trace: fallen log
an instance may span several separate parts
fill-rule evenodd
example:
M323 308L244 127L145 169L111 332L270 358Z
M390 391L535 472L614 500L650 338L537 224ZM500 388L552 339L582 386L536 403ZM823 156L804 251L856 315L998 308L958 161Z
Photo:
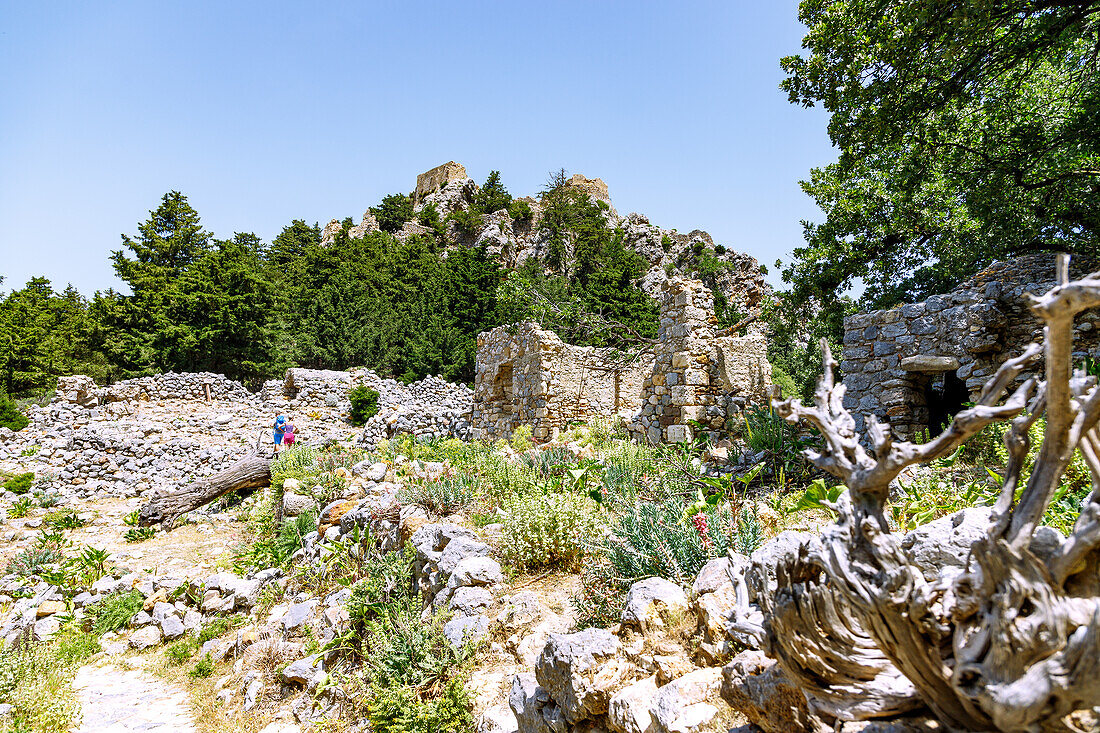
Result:
M274 459L272 452L257 448L227 468L211 476L197 480L178 491L155 496L139 510L139 525L147 526L159 523L169 529L179 517L188 512L203 506L223 495L235 490L260 488L270 484L270 466Z

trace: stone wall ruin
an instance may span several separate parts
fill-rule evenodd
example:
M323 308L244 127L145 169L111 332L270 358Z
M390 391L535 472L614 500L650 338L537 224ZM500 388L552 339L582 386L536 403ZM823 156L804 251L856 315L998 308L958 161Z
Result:
M865 417L872 414L889 422L895 433L902 438L918 437L926 431L934 437L965 402L975 400L985 382L1005 360L1020 353L1026 345L1042 338L1042 325L1028 309L1024 293L1043 294L1055 284L1055 254L1039 254L996 262L947 294L934 295L925 301L846 317L841 367L846 388L845 407L857 414L857 430L862 430ZM1096 356L1100 333L1100 315L1092 311L1077 318L1074 363L1078 363L1088 355ZM1082 276L1100 267L1098 261L1075 257L1071 262L1071 278ZM1021 380L1031 375L1029 371L1019 376Z
M452 160L418 175L413 198L415 204L428 195L435 192L450 182L464 180L468 177L465 167Z
M572 346L532 322L500 327L479 335L473 416L477 436L489 438L507 438L520 425L530 425L537 439L547 439L574 421L584 421L598 415L623 417L633 437L652 443L691 440L697 423L718 430L751 399L763 396L772 377L763 336L717 336L714 326L713 297L703 282L674 278L662 286L660 335L654 348L641 354L622 354L612 349Z

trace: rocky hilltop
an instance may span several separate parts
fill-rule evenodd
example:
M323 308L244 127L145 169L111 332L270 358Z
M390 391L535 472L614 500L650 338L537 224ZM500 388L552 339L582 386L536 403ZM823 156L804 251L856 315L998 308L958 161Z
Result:
M624 246L638 253L646 262L646 270L638 285L651 297L658 298L665 282L674 276L697 274L704 268L713 280L715 292L723 296L728 304L744 315L756 315L770 293L763 270L755 258L715 243L709 233L696 229L686 234L652 224L647 217L639 213L619 214L612 204L608 187L602 179L575 174L564 184L586 194L593 200L605 206L607 227L622 232ZM418 215L428 207L434 207L446 225L444 240L447 246L483 246L502 266L510 269L519 268L531 259L546 262L550 244L548 231L542 226L544 207L541 197L529 196L517 199L527 204L531 213L529 217L513 218L506 209L485 213L475 231L469 232L448 217L470 210L480 189L461 164L451 161L419 175L411 195L414 214ZM375 215L368 209L358 224L348 228L348 235L356 239L381 230ZM414 217L394 234L400 240L432 231ZM322 244L331 244L346 225L333 218L322 230Z

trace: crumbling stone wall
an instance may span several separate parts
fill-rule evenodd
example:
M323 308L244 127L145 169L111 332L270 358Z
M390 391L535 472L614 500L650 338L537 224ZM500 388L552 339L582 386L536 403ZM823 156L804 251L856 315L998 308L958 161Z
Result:
M640 402L643 382L652 367L652 355L644 355L633 361L621 359L611 350L565 344L556 334L541 328L535 323L527 322L510 326L501 326L479 335L474 393L473 421L477 436L489 438L507 437L517 427L530 424L536 438L546 439L575 420L586 420L593 415L630 415Z
M465 167L453 161L443 164L418 175L414 195L414 204L424 197L434 192L451 181L465 180L468 176Z
M518 425L531 425L536 438L545 439L572 421L617 414L626 418L633 436L653 443L688 440L693 436L692 420L716 429L754 397L763 396L772 376L762 335L716 337L712 294L702 282L677 278L664 284L659 339L653 350L629 361L609 350L567 345L552 333L531 322L497 328L479 335L473 416L477 434L490 438L507 437Z
M108 387L96 388L92 379L83 375L61 378L53 402L69 402L86 406L124 401L177 399L182 400L203 400L207 399L248 401L253 395L241 384L222 375L208 372L194 373L167 373L120 381Z
M694 423L718 430L751 399L763 397L772 378L765 339L760 335L717 337L714 327L713 295L703 282L675 277L662 285L661 316L655 362L651 375L644 381L641 406L630 428L635 437L651 443L688 441L694 437Z
M935 295L921 302L846 317L841 367L847 389L844 406L856 413L860 431L866 415L873 414L889 422L896 434L906 439L928 430L935 435L942 421L961 408L961 403L976 398L985 382L1005 360L1018 354L1029 343L1041 339L1043 327L1026 306L1025 293L1043 293L1055 284L1055 255L1041 254L997 262L947 294ZM1076 327L1076 361L1096 352L1100 338L1100 314L1093 312L1079 317ZM1071 263L1071 277L1079 277L1097 269L1099 262L1077 257Z

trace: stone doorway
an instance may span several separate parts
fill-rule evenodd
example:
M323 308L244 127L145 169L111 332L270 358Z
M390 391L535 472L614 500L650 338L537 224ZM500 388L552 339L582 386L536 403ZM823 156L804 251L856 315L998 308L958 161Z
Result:
M966 403L970 401L970 394L964 381L958 377L956 371L946 371L928 375L928 379L923 391L928 415L927 428L929 437L936 437L949 425L954 416L965 407Z

